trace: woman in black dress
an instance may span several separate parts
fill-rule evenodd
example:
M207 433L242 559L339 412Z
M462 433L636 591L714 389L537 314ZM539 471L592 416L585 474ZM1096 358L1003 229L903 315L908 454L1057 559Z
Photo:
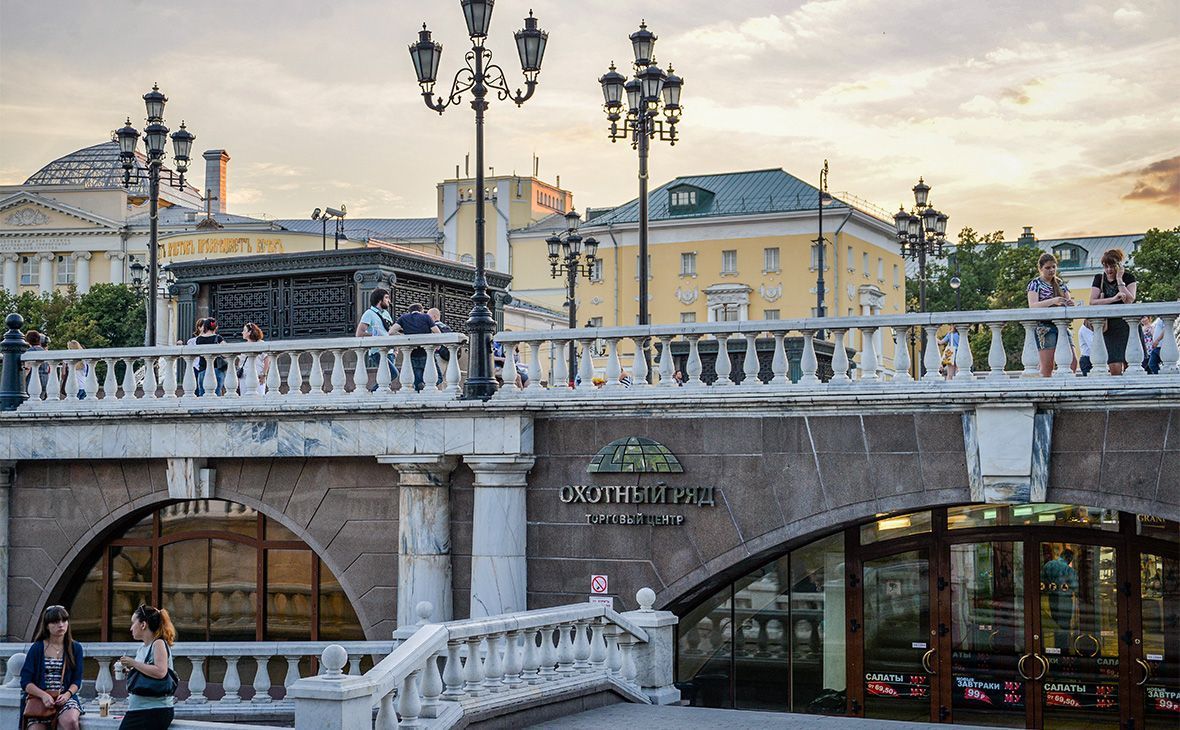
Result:
M1104 273L1095 275L1092 285L1089 305L1107 305L1130 304L1135 301L1137 284L1134 275L1123 268L1125 255L1121 249L1109 249L1100 257ZM1107 352L1110 371L1111 375L1121 375L1127 366L1126 351L1130 330L1127 320L1117 317L1106 319L1106 326L1103 336Z

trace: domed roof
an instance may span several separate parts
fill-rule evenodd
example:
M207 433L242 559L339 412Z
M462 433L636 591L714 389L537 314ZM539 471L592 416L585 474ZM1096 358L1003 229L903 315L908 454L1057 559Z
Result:
M90 188L123 188L124 175L118 142L112 140L72 152L47 164L25 181L25 185L66 185ZM127 192L133 197L148 197L149 191L146 156L137 150L136 155L136 169ZM161 171L162 182L171 181L176 174L166 164ZM186 185L186 192L199 195L199 191Z

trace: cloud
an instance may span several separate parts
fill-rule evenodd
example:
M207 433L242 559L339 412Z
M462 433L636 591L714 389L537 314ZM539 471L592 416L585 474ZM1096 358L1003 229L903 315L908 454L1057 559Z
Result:
M1123 200L1140 200L1167 206L1180 206L1180 155L1154 162L1131 175L1138 178L1131 191L1123 196Z

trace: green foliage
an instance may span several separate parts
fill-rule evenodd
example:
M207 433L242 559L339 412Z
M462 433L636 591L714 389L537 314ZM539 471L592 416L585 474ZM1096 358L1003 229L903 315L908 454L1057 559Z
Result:
M1147 232L1143 242L1134 254L1134 269L1138 284L1136 294L1136 300L1143 303L1173 301L1180 299L1180 225L1170 230L1152 229Z
M0 291L0 310L4 313L19 312L25 320L25 330L35 329L50 337L50 349L64 349L69 340L76 339L86 348L121 347L142 347L146 320L144 301L128 286L116 284L96 284L85 295L79 295L72 286L65 292L55 291L48 295L25 292L16 297Z

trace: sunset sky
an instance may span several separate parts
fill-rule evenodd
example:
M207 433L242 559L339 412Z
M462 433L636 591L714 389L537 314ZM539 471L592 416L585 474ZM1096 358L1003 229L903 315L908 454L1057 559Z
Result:
M1126 233L1180 225L1180 7L1176 0L1071 1L749 0L636 3L613 0L498 0L488 45L516 88L521 82L512 34L531 7L550 36L538 92L523 108L494 100L487 117L488 164L498 173L528 173L535 152L543 177L573 191L578 209L621 204L636 195L636 156L627 144L608 142L597 79L613 59L621 65L632 57L628 37L643 15L658 37L656 56L685 79L681 144L652 148L653 186L679 175L780 167L814 184L825 157L830 161L830 186L894 211L921 174L932 185L931 202L950 215L950 229L1003 230L1011 240L1027 224L1041 237ZM435 183L452 175L473 147L473 113L465 103L440 117L422 105L406 48L425 20L443 45L440 90L459 68L467 41L457 0L222 1L177 4L130 1L0 0L0 184L18 184L53 158L105 140L127 115L142 129L142 95L157 81L170 100L165 116L173 129L184 119L197 138L194 152L223 147L229 152L229 212L270 217L303 217L314 207L347 203L351 217L419 217L435 215Z

